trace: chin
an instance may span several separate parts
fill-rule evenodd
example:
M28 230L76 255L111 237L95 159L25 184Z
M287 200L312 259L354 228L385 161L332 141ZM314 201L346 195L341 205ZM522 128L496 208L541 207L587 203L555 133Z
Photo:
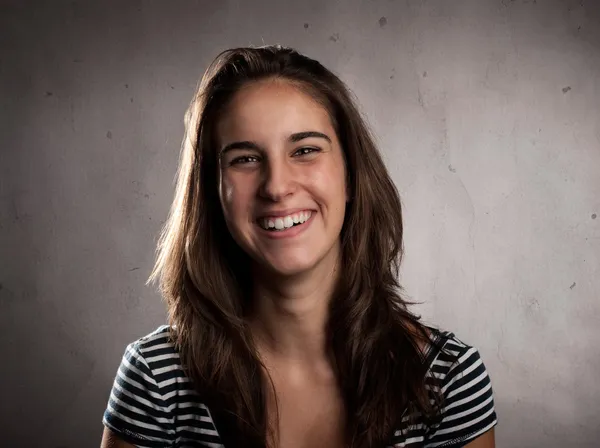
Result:
M316 260L298 260L300 259L292 260L288 259L286 260L269 260L262 264L268 271L276 275L288 277L302 274L311 270L316 264Z

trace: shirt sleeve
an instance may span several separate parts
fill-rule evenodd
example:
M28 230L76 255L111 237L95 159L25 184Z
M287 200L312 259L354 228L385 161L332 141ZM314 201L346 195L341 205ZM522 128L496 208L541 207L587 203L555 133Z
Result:
M125 441L137 447L150 448L159 448L171 446L175 439L174 421L172 413L168 412L164 397L158 385L138 343L134 342L128 345L123 356L115 378L106 410L103 417L103 424L114 432Z
M433 428L428 437L425 448L445 447L461 447L489 430L497 424L497 418L495 410L491 382L484 364L479 353L474 347L465 346L458 353L458 359L451 367L442 383L442 392L444 400L440 422Z

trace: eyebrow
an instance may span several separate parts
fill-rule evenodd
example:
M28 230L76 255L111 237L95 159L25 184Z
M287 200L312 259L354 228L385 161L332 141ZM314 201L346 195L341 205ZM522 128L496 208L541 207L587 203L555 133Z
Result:
M300 141L304 139L311 138L315 137L324 139L331 144L332 143L331 138L327 135L323 133L316 131L305 131L291 134L288 139L289 142L294 143ZM220 152L222 154L235 149L249 149L260 150L261 146L251 141L239 141L230 143L224 146Z

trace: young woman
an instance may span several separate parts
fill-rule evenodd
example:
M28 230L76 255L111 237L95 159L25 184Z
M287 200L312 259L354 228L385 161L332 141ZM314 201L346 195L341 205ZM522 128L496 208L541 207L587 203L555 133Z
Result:
M402 254L402 215L398 193L346 85L319 63L281 45L256 48L237 48L222 52L209 67L188 110L175 199L160 241L157 261L151 279L158 279L168 306L170 323L127 346L104 415L103 447L279 447L284 448L493 447L496 418L490 380L477 351L450 333L425 326L408 310L397 277Z

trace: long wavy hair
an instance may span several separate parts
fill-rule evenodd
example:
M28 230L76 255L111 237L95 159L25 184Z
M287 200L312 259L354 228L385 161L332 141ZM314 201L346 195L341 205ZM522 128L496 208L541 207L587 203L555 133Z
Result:
M397 190L384 165L366 121L361 114L351 91L337 76L318 62L292 49L277 45L228 49L217 56L203 75L185 116L185 133L182 145L174 200L158 244L156 264L148 282L159 280L161 292L167 304L172 338L180 355L183 368L211 412L234 416L235 446L268 447L276 430L269 428L266 405L266 388L272 384L258 354L248 327L252 278L248 275L250 259L234 241L226 226L218 195L218 152L215 135L216 124L228 103L241 87L264 79L284 79L309 95L327 110L342 147L346 163L350 197L341 234L341 279L330 302L327 333L331 359L345 406L345 442L352 447L363 448L384 446L401 426L404 416L419 413L426 418L435 418L439 413L440 394L425 384L427 367L423 347L431 342L426 328L408 308L398 277L403 251L403 229L401 203Z

